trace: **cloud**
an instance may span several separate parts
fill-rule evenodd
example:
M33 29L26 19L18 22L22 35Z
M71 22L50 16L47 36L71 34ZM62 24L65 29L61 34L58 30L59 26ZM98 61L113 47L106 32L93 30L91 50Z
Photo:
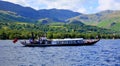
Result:
M78 12L82 12L82 13L86 11L85 7L84 9L82 3L85 1L83 0L37 0L32 2L36 4L34 7L34 8L38 10L39 9L50 9L54 8L61 9L67 9ZM36 2L37 1L37 5ZM42 6L42 7L41 8L41 6ZM84 11L83 12L83 10L84 10Z
M97 10L101 11L102 10L120 10L120 0L98 0L99 6L98 5Z
M107 9L112 10L120 10L120 6L119 8L120 4L120 0L4 0L2 1L7 1L22 5L23 6L31 7L37 10L42 9L50 9L54 8L61 9L68 9L76 12L85 13L93 13L104 10L109 10Z
M7 1L22 5L23 6L28 6L38 10L39 9L49 9L53 8L62 9L68 9L74 11L85 13L86 11L86 10L83 6L83 4L84 0L5 0L3 1Z
M29 4L24 1L26 0L4 0L2 1L7 1L17 4L24 6L28 6Z

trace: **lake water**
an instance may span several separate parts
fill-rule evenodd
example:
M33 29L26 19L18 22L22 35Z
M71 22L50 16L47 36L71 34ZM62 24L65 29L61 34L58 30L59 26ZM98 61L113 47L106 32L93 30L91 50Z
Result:
M0 40L0 66L120 66L120 39L112 40L105 40L103 39L94 45L90 46L78 46L56 47L24 47L18 42L15 44L13 44L11 40Z

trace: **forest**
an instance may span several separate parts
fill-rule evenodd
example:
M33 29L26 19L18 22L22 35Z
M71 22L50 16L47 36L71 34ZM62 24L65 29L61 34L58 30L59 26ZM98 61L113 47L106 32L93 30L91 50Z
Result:
M120 32L115 31L107 29L100 28L93 26L85 25L69 24L49 25L48 23L47 25L43 24L28 23L16 22L10 23L12 22L0 22L0 39L12 39L16 38L21 39L27 39L31 38L31 32L33 32L35 36L36 39L40 37L45 36L49 39L62 38L77 38L92 39L96 38L97 35L100 38L105 39L120 38Z

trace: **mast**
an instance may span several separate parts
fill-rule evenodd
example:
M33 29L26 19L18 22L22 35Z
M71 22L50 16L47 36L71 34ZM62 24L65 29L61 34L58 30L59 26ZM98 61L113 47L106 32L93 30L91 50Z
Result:
M32 32L31 33L33 42L34 40L34 33Z

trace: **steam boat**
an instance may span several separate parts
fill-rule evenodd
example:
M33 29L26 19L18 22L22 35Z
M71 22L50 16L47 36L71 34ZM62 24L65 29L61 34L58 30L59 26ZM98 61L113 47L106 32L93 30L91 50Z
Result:
M20 43L27 47L40 47L53 46L82 46L89 45L93 45L101 39L89 39L77 38L71 39L73 38L58 39L48 39L45 37L41 37L40 39L36 41L34 40L31 41L30 39L29 42L24 41L20 41Z

